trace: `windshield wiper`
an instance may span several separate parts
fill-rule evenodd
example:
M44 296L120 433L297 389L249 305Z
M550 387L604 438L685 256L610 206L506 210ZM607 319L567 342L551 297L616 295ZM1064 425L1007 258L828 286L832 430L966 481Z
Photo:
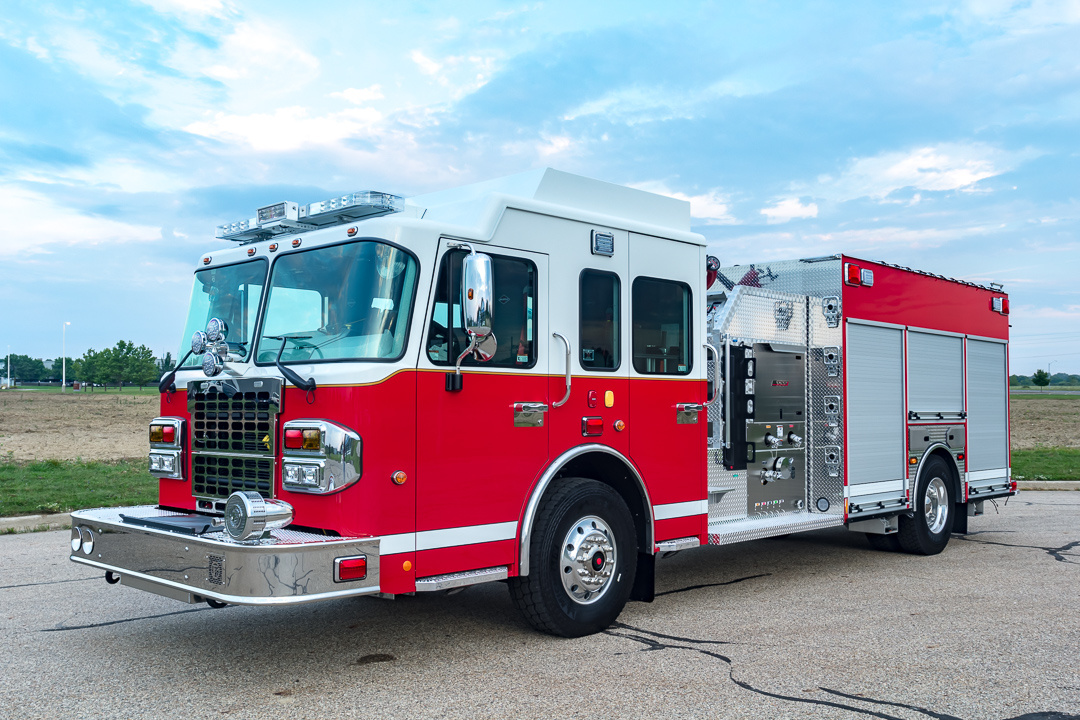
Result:
M281 357L288 341L308 340L312 336L264 336L264 338L274 340L281 340L282 344L275 359L275 365L282 375L297 387L307 392L313 392L316 388L316 383L314 379L310 378L305 381L294 371L281 363ZM299 342L296 347L300 347Z

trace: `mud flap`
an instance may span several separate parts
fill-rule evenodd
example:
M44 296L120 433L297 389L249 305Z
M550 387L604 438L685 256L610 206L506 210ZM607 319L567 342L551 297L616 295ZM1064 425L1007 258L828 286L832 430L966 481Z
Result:
M654 578L655 574L655 554L639 552L635 580L629 599L634 601L653 602L655 594Z

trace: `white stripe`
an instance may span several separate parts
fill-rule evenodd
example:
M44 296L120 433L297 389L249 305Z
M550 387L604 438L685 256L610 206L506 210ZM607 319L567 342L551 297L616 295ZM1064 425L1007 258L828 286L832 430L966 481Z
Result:
M408 552L413 552L415 549L415 533L404 533L384 536L383 535L380 539L379 551L380 555L387 555Z
M380 555L385 555L451 547L505 540L516 538L517 521L435 530L380 536Z
M1001 468L999 469L972 471L967 473L967 482L972 482L991 479L1003 479L1011 477L1011 468Z
M708 513L708 500L697 500L692 501L655 505L653 508L654 519L659 520L693 516Z
M904 489L906 481L902 480L892 480L858 484L854 484L849 487L849 496L854 497L865 496L879 493L895 491Z
M417 551L514 539L516 536L518 523L514 521L508 522L417 532L416 545Z

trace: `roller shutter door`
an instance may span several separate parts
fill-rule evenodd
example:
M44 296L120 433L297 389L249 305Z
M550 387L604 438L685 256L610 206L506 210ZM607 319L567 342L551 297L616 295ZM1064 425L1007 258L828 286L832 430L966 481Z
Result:
M916 331L908 331L908 410L918 413L959 413L964 411L964 399L963 338Z
M904 413L903 330L849 323L846 337L848 482L851 486L888 481L902 481L906 478L904 459L905 418Z
M1006 344L969 339L967 345L968 397L968 430L967 439L969 472L986 471L1004 469L1008 467L1008 410L1006 360Z

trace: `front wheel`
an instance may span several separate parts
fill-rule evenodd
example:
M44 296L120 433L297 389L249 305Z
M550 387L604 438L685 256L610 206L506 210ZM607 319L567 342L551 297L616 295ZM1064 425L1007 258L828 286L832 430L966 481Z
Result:
M550 490L543 500L536 518L530 549L530 575L510 580L511 597L524 616L537 630L566 637L578 637L598 632L608 627L618 616L627 602L634 580L637 556L636 536L631 515L624 501L611 487L590 479L566 478Z
M940 553L947 545L952 529L954 500L951 489L951 473L945 461L937 456L928 459L920 473L916 488L914 515L909 517L903 515L899 516L898 540L903 550L911 554L931 555Z

